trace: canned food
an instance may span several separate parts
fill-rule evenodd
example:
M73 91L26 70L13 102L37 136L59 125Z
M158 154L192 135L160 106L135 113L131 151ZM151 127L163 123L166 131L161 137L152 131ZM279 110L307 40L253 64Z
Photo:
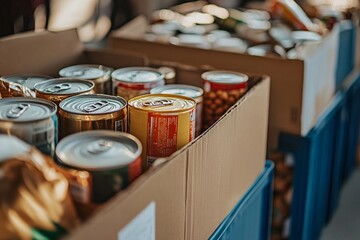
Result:
M111 73L114 69L100 65L92 65L84 64L82 65L77 65L71 66L64 68L59 71L59 75L62 77L75 78L90 80L95 84L94 91L100 94L105 94L112 95L111 82Z
M61 139L71 134L83 131L92 130L109 130L127 132L127 123L126 119L127 111L127 105L126 100L120 97L98 94L87 94L85 95L80 95L67 98L60 103L59 118L59 137Z
M26 87L30 89L31 90L35 90L34 88L35 84L51 79L52 78L48 76L36 75L12 75L8 76L3 76L2 78L9 82L16 83L17 83Z
M162 67L158 68L159 71L160 72L164 75L164 79L166 84L174 84L176 79L176 72L174 68L168 67Z
M202 128L202 120L203 98L203 92L205 92L201 88L189 85L176 84L172 84L172 85L159 86L151 90L152 95L153 94L174 94L189 97L195 100L196 102L196 121L195 136L196 136L200 135Z
M71 198L67 180L60 172L52 159L43 155L36 150L17 138L0 134L0 170L1 174L0 183L0 203L1 207L0 211L1 239L60 239L79 224L79 220ZM38 213L42 215L33 216Z
M88 131L71 135L60 141L56 149L56 158L58 162L66 171L65 175L69 179L71 194L76 202L87 204L104 202L126 187L138 177L141 173L141 159L142 147L140 141L130 134L110 131L101 131Z
M168 94L148 94L150 95L141 96L134 98L129 101L129 111L130 133L139 138L144 148L142 156L143 162L143 169L153 164L156 159L162 157L168 157L182 147L194 139L195 135L195 110L196 102L191 98L183 96Z
M202 74L202 78L204 82L204 113L203 126L204 130L205 130L218 120L232 105L236 103L239 98L247 91L248 85L248 76L244 74L235 72L223 71L209 71Z
M36 93L36 97L45 99L49 100L53 102L59 107L60 102L65 99L72 96L83 94L89 94L94 93L94 83L90 81L86 80L70 78L60 78L56 79L52 79L45 82L36 84L35 87Z
M49 155L53 155L57 141L57 118L56 114L57 108L55 104L49 101L41 99L18 97L0 99L0 132L9 135L13 135L36 147L45 154Z
M129 67L127 68L123 68L115 70L112 74L113 92L113 96L119 96L123 97L127 100L140 95L148 94L153 87L161 86L165 84L164 78L164 74L158 70L153 68L143 67Z

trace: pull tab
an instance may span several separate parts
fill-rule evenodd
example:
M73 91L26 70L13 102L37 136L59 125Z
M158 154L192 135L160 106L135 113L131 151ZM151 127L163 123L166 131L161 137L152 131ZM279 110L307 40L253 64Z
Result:
M11 109L11 110L8 111L7 116L7 117L15 119L15 118L19 118L30 106L30 104L26 104L22 103L24 104L19 104Z
M104 152L107 151L112 148L113 144L111 141L101 140L99 140L89 145L87 149L88 151L89 152L93 154L99 154Z
M71 84L69 83L61 83L63 84L58 84L46 89L45 88L45 92L52 93L61 92L59 91L67 90L71 88Z
M90 105L85 107L84 110L84 111L89 112L93 112L100 109L109 104L109 102L105 100L101 100L99 101L94 103Z
M155 107L166 106L173 105L174 100L169 100L163 99L165 100L161 100L153 101L145 102L144 101L143 106L148 107Z

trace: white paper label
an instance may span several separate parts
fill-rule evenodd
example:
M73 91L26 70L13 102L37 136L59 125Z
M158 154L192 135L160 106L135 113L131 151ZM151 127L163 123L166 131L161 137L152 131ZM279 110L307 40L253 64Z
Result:
M140 213L118 233L118 240L155 240L155 202L152 202Z

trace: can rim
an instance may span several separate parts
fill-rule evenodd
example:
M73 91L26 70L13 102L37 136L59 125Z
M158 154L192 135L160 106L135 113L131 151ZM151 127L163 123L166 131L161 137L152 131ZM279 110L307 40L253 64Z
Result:
M164 73L160 72L158 69L150 67L124 67L126 68L121 68L117 69L111 73L111 78L116 81L127 83L132 83L131 81L125 81L116 77L117 74L123 72L125 72L133 70L137 70L150 71L154 72L159 73L159 77L156 79L152 81L136 82L133 83L135 84L147 84L152 82L156 82L164 80L165 76Z
M44 78L49 80L54 78L52 77L47 75L35 74L28 74L24 73L26 74L16 74L1 76L2 79L7 80L7 78L16 77L30 77L34 78L38 77L39 78Z
M159 86L152 89L150 91L151 94L168 94L166 93L162 93L163 91L173 89L186 89L193 90L198 92L194 98L198 98L202 96L204 94L204 90L202 88L190 85L182 84L169 84L167 85ZM176 95L184 96L185 95L175 94Z
M249 76L243 73L232 71L214 70L216 71L209 71L205 72L201 75L202 79L209 82L223 85L227 85L242 84L248 82L249 78ZM216 73L223 73L234 74L243 77L244 80L242 81L227 83L222 82L212 81L206 78L209 74L213 74Z
M156 112L155 110L149 109L140 108L133 105L131 103L142 98L148 97L151 96L159 96L176 98L189 101L193 103L193 105L183 109L172 110L164 111L159 111L159 113L173 113L186 112L191 110L196 107L196 101L192 98L184 96L173 94L144 94L146 95L141 95L133 98L128 101L128 103L129 107L140 111L147 112Z
M12 97L10 98L1 99L0 102L3 101L14 101L19 100L30 101L34 101L39 103L43 102L42 103L48 104L47 105L52 108L49 108L51 112L47 114L42 117L40 117L36 119L23 120L19 119L0 119L0 122L10 122L8 121L21 123L30 122L40 121L46 119L47 119L53 116L57 113L57 105L51 101L46 99L39 98L21 97Z
M74 93L49 93L39 89L39 87L43 84L49 84L49 82L53 82L62 81L66 82L67 81L73 81L82 82L90 84L91 88L90 86L89 89L84 89L83 91L77 92L76 93L79 94L87 92L93 90L95 86L94 82L88 80L76 78L53 78L51 79L50 79L45 82L41 82L34 85L34 89L38 92L42 94L52 95L65 96L73 95Z
M84 95L77 95L69 97L60 102L59 106L59 110L69 113L79 115L102 115L111 114L122 110L127 108L127 103L125 99L123 97L119 96L115 96L103 94L88 94ZM103 97L109 99L118 100L125 104L124 105L122 108L108 112L102 113L95 113L83 112L85 113L76 112L69 110L63 108L63 105L67 102L75 98L80 98L95 97Z
M140 157L141 157L142 151L143 148L141 143L140 140L131 134L123 132L119 132L107 130L89 130L91 131L86 131L73 134L66 137L61 140L58 144L55 150L55 154L56 160L68 167L74 168L79 170L83 170L91 172L98 172L106 170L112 170L117 169L121 167L127 166L135 161ZM138 148L134 154L135 157L130 161L119 164L109 167L87 167L74 165L71 165L59 157L61 154L60 155L61 146L67 144L65 143L74 141L74 138L78 138L82 136L82 135L87 136L98 136L102 135L102 134L107 136L118 137L125 137L129 139L134 142L137 146Z

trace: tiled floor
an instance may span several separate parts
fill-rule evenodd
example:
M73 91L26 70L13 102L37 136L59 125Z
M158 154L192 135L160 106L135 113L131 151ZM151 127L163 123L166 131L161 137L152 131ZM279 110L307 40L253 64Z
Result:
M360 170L356 170L353 174L344 187L342 193L340 203L338 209L329 225L326 228L323 233L321 240L360 240Z

